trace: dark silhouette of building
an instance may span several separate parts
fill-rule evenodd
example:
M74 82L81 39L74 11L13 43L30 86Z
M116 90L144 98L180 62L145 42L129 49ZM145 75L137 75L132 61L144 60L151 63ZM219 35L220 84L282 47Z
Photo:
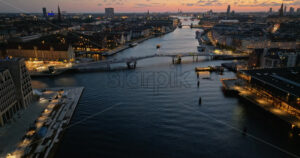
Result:
M113 18L114 16L114 8L105 8L105 16L108 18Z
M58 6L58 21L61 21L62 20L61 15L61 13L59 5Z
M290 15L293 15L295 11L296 10L292 7L290 7Z
M283 16L283 3L282 3L280 8L279 11L279 16Z
M42 7L43 13L43 17L46 18L47 18L47 11L45 7L43 9Z
M231 11L230 7L231 9L230 5L228 5L227 10L227 16L231 15L230 14L230 9Z
M285 5L284 9L284 13L282 14L286 15L287 11L287 6Z
M21 108L27 108L32 101L33 99L33 92L31 84L31 79L25 65L25 60L20 58L12 58L14 59L9 59L1 60L0 63L0 95L0 125L4 125L8 120L12 118L13 114Z
M20 109L20 107L17 101L16 96L16 89L11 75L9 70L6 68L0 68L0 92L1 96L0 97L0 126L3 126L7 121L11 119L14 113Z

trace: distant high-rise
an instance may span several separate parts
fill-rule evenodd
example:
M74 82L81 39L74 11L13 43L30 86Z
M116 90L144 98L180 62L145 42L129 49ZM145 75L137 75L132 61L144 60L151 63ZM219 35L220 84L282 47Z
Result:
M300 14L300 8L297 8L297 14Z
M59 5L58 6L58 21L61 21L62 17L61 19L61 13Z
M47 11L45 7L43 9L42 7L43 13L43 17L46 18L47 18Z
M290 7L290 14L293 15L295 11L293 7Z
M227 10L227 15L231 14L230 13L230 5L228 5Z
M150 11L148 9L147 16L148 20L150 17Z
M283 3L282 3L280 8L279 11L279 16L283 16Z
M272 14L272 8L269 9L269 14Z
M114 8L105 8L105 16L108 18L113 18L114 16Z
M286 15L287 11L287 6L285 4L284 11L284 15Z

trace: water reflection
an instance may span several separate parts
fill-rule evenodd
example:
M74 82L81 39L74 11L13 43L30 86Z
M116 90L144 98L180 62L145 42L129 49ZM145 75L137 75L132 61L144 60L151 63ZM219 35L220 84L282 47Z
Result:
M47 88L48 86L49 85L45 82L40 81L38 80L32 79L32 82L31 83L33 88Z
M74 86L78 85L76 79L74 77L68 76L70 77L61 77L56 80L55 79L55 84L59 86Z

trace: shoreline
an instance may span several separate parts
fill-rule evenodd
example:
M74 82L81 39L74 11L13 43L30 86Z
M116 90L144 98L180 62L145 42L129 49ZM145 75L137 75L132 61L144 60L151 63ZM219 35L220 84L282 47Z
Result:
M49 74L51 73L38 72L34 72L29 75L32 77L37 77L35 78L42 77L55 77L60 75L63 74L70 72L83 72L77 68L79 66L77 65L76 64L74 69L74 65L72 68L60 70L55 73ZM110 57L116 54L126 50L133 47L131 47L129 46L129 42L128 44L123 45L117 48L115 48L109 51L104 53L104 54L110 52L109 54L104 55L102 56ZM147 40L155 38L160 36L151 35L151 36L135 40L130 42L131 43L141 43ZM160 35L161 36L163 36L172 32L176 30L176 29L177 28L173 29ZM100 62L98 61L93 61L95 62L85 63L82 64L91 64ZM107 71L106 68L100 68L100 71ZM96 71L99 71L99 68L96 68ZM95 71L93 70L92 70L93 72ZM122 68L121 70L123 70Z
M129 44L125 44L121 46L113 49L106 52L105 52L103 56L112 56L127 49L131 48L133 47L129 46ZM152 36L146 37L129 42L131 43L141 43L145 41L153 38L157 36L150 35Z
M257 107L282 121L291 128L294 132L299 133L300 125L300 118L295 115L293 115L286 111L274 106L263 98L258 97L247 89L242 86L238 86L236 85L237 81L237 79L221 79L221 81L223 85L222 87L225 93L229 96L234 96L243 100L250 103L256 107Z
M112 56L123 51L127 49L132 48L132 47L128 45L130 44L124 44L126 45L123 45L119 47L115 48L104 53L104 56ZM173 29L170 31L165 32L158 36L154 35L152 35L148 37L146 37L139 39L134 40L129 43L141 43L145 41L156 37L163 36L172 32L176 30L176 29L177 28Z

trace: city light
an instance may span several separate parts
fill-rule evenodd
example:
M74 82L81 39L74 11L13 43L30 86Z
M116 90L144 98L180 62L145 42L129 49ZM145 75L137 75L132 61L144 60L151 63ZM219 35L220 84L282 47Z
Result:
M233 1L215 0L187 0L181 1L159 0L107 0L89 1L75 0L37 2L33 0L11 2L0 0L0 157L15 158L30 157L130 157L134 158L153 157L215 157L216 150L220 157L300 157L300 152L297 146L300 142L300 94L299 90L300 58L300 5L294 0L268 0Z

